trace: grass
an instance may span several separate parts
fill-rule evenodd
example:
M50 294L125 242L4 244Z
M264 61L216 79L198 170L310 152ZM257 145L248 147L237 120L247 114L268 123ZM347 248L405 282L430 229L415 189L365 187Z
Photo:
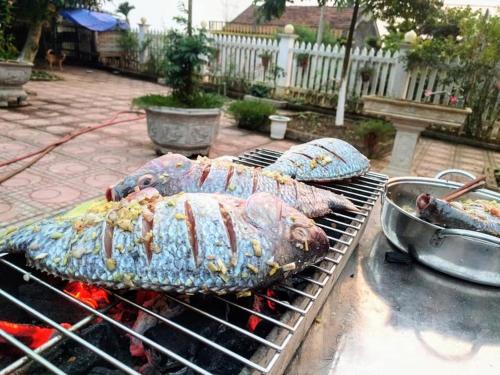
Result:
M187 101L181 101L176 97L169 95L156 95L152 94L139 97L133 100L133 105L140 108L144 108L156 106L161 107L188 108L220 108L224 103L224 98L221 96L213 94L202 93L191 98Z
M37 70L33 70L30 79L32 81L57 81L62 80L62 78L54 74L43 71Z

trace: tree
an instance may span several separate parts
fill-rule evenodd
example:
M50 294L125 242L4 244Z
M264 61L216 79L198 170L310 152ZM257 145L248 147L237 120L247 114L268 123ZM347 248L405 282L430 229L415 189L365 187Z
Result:
M122 14L125 18L127 23L130 24L128 16L130 12L134 9L135 9L135 6L131 5L128 1L126 1L119 4L116 10L116 12Z
M19 59L24 61L33 62L36 56L39 46L40 39L44 25L53 17L57 15L59 10L65 8L73 8L78 7L92 9L98 8L102 1L107 0L13 0L11 4L13 13L13 17L16 22L24 23L28 25L28 30L24 45L20 54Z
M347 75L349 64L354 32L360 7L366 12L371 12L375 17L388 22L391 29L396 30L404 29L409 30L417 27L418 23L422 22L435 14L436 10L442 6L442 0L329 0L318 0L318 6L323 7L330 2L335 6L340 7L353 6L353 13L351 21L347 40L340 83L339 96L337 107L336 125L342 126L344 121L344 107L346 95L347 83ZM254 0L254 3L259 6L259 19L269 20L273 18L278 18L284 13L287 3L293 3L293 0Z

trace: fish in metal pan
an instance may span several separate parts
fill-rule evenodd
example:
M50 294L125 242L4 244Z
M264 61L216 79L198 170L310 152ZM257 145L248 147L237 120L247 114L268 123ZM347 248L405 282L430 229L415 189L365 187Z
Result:
M134 194L119 202L100 202L76 214L69 213L20 228L8 228L0 238L0 251L24 253L29 265L64 279L76 280L118 289L144 289L185 293L219 293L240 292L262 287L299 271L323 258L330 247L327 236L313 221L268 193L256 193L245 200L225 195L200 193L161 197L155 189L150 188Z
M343 140L332 138L317 139L303 144L293 146L284 153L272 164L263 170L268 171L279 172L301 181L314 181L321 182L341 180L362 175L369 171L370 165L369 160L351 145Z
M108 200L120 200L136 190L141 190L148 187L155 187L164 197L182 192L194 193L198 192L227 194L235 197L246 198L257 192L266 192L278 197L284 202L300 211L309 217L316 217L323 216L333 211L344 210L358 211L355 205L345 197L332 192L301 183L278 172L267 171L234 163L226 160L213 160L206 158L200 158L194 161L178 154L166 154L149 162L108 189L106 195Z
M463 229L481 232L495 236L500 237L500 204L497 202L482 200L467 200L460 202L447 202L427 194L422 194L417 197L416 205L417 207L417 213L419 217L434 224L455 229Z

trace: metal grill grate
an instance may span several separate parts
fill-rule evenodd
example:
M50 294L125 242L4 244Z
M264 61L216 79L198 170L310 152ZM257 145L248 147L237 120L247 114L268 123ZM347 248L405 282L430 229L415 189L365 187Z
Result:
M259 348L251 358L247 358L181 324L137 304L122 294L110 291L116 303L122 303L151 315L168 325L237 361L243 365L245 372L272 374L282 373L285 369L325 300L363 233L372 208L382 191L387 178L383 175L371 172L364 176L347 181L331 184L317 184L317 186L344 195L352 200L362 212L358 213L336 213L317 219L317 224L325 230L330 241L330 254L321 262L297 277L302 281L297 287L284 282L274 287L283 289L296 296L292 303L264 293L255 293L265 300L273 302L287 311L277 319L262 312L256 312L226 297L213 296L220 302L232 307L257 316L273 326L272 330L265 338L200 308L172 296L166 297L203 317L213 320L242 335L259 343ZM64 339L72 340L85 347L115 367L129 374L138 374L138 372L82 338L78 334L78 330L98 318L109 323L119 330L137 338L146 345L178 361L198 373L211 374L206 370L175 352L136 332L106 314L110 306L103 310L96 310L47 282L31 274L29 269L18 266L10 260L8 254L0 254L0 264L6 266L61 297L77 305L88 312L87 316L69 329L64 328L59 324L23 302L4 289L0 289L0 297L14 304L48 326L55 328L59 334L35 350L31 350L15 338L0 330L0 336L22 351L26 355L0 371L0 375L8 374L19 369L31 360L36 361L53 373L63 373L43 356L44 352ZM273 163L281 153L263 149L259 149L240 156L236 162L246 165L262 167Z

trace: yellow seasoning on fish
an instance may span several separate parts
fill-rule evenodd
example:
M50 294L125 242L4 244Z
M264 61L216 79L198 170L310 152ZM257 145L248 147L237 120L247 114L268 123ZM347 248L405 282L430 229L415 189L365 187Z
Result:
M63 237L63 233L59 232L53 232L52 234L51 232L50 238L54 240L57 240Z
M114 271L116 268L116 261L114 259L110 258L109 258L107 259L106 260L106 266L109 271Z
M262 256L262 249L260 243L257 239L252 239L251 241L254 253L255 256L260 257Z

